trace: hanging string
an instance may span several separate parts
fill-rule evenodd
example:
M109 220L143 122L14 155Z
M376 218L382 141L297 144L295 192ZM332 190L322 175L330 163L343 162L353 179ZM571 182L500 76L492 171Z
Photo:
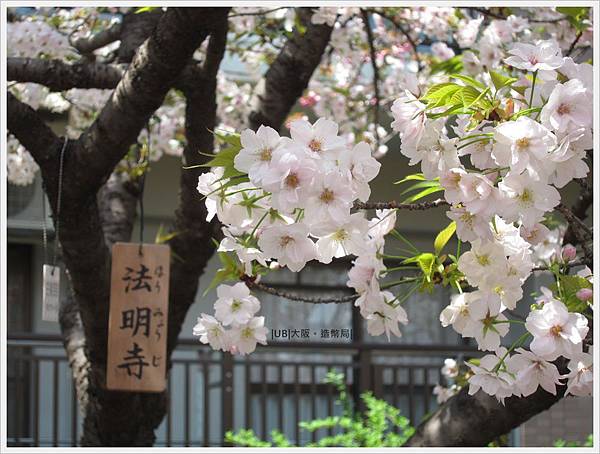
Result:
M42 178L40 178L40 183L42 191L42 220L41 220L43 236L43 252L44 264L48 264L48 249L47 232L47 228L46 221L47 223L46 200L46 195L45 186L44 182Z
M56 209L55 232L53 250L53 267L56 267L58 255L58 247L60 228L60 216L62 200L63 173L64 165L64 155L68 142L68 137L66 137L64 142L60 153L59 170L58 178L57 199Z
M138 252L140 256L143 256L144 228L144 205L143 198L144 194L145 180L147 170L143 167L148 164L149 160L150 148L150 127L148 122L146 127L147 131L147 140L146 153L142 150L140 158L139 165L142 166L143 171L140 177L139 194L139 201L138 199L140 213L139 218L139 250Z

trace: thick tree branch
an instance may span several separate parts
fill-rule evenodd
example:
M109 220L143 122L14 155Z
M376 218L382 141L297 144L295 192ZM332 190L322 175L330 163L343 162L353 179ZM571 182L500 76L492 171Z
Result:
M414 435L410 438L405 446L416 447L459 446L470 447L485 447L491 441L517 427L532 417L549 408L564 396L566 386L557 386L557 396L552 395L541 388L533 394L525 398L511 397L506 399L504 406L493 397L481 391L472 396L468 395L468 387L463 388L458 394L450 399L418 427ZM561 361L557 363L560 373L566 373L566 366L565 361Z
M181 170L179 204L176 214L174 229L177 234L169 243L172 249L172 255L169 303L168 350L169 356L175 347L184 320L189 308L194 302L198 287L198 280L214 250L212 238L220 235L217 219L210 223L206 221L207 210L196 189L199 175L204 171L200 168ZM217 72L224 55L226 46L228 8L224 8L222 15L214 19L213 29L207 49L206 58L202 68L188 66L180 86L186 98L186 116L185 127L187 143L184 149L183 166L192 166L204 163L208 158L198 152L212 152L214 145L214 137L210 131L215 130L216 118L216 108Z
M161 105L165 95L200 44L213 29L214 25L223 14L223 8L171 8L163 15L150 38L140 47L127 71L108 102L90 128L81 137L82 147L77 159L79 165L86 168L86 185L88 189L97 190L136 139L140 131L154 111Z
M278 129L282 125L290 111L308 85L314 71L320 63L323 54L331 36L332 28L326 25L316 25L311 23L312 12L311 8L297 8L297 13L302 24L306 29L303 33L296 29L291 37L285 44L277 57L257 87L252 103L253 111L250 115L250 128L256 130L261 124Z
M70 40L70 44L81 54L91 54L92 52L120 39L122 28L122 22L114 23L106 29L87 37L81 37Z
M34 109L28 105L18 100L12 93L7 92L7 128L32 155L39 165L44 165L54 158L62 142L45 123Z
M67 63L61 60L49 59L23 58L9 57L7 61L7 81L30 82L41 84L53 91L61 91L73 88L86 88L109 89L115 88L123 76L124 70L121 66L91 62L79 62L72 64Z

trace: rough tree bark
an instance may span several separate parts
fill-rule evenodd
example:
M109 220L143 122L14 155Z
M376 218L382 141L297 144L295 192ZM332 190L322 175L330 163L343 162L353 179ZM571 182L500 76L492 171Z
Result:
M280 128L291 109L306 88L316 68L320 62L331 35L332 27L325 25L316 25L311 23L312 12L310 8L298 8L297 13L304 28L303 33L296 29L291 38L287 41L274 62L258 85L252 103L253 111L250 115L250 128L256 130L261 124L270 126L277 130Z
M102 446L151 445L154 440L154 430L165 415L165 394L118 393L104 389L106 352L110 256L103 232L96 194L113 169L132 144L152 113L160 106L163 98L202 41L214 30L214 24L227 15L227 8L213 8L197 9L175 8L167 11L160 20L149 39L142 45L109 101L87 132L67 147L65 155L64 186L60 238L77 308L70 313L75 318L80 317L85 335L85 355L81 355L81 338L77 319L72 321L69 333L73 342L67 342L67 351L74 352L71 359L78 384L83 387L84 425L82 444ZM62 143L43 123L32 109L8 94L8 128L32 154L40 166L51 205L55 209L57 197L58 154ZM63 320L69 312L63 311Z

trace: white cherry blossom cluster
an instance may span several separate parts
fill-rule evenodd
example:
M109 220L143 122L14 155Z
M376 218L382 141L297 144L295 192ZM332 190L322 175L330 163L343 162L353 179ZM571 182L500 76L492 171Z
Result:
M392 293L381 288L378 281L385 271L382 256L385 236L395 227L396 215L394 210L377 211L375 217L368 221L363 212L351 213L355 200L367 201L370 195L369 182L379 173L380 165L372 156L370 146L364 141L350 147L338 133L338 124L321 117L313 125L305 120L296 120L290 124L290 138L280 136L274 129L262 126L255 132L249 129L242 132L240 138L240 148L233 160L233 167L238 176L226 178L224 167L217 167L199 177L198 191L205 196L209 221L216 215L223 225L224 236L217 250L223 252L235 252L237 259L242 265L245 278L257 279L256 267L268 268L285 267L297 273L312 259L328 264L335 258L352 255L357 257L349 274L348 286L355 289L359 296L356 303L367 322L368 331L374 335L386 334L400 336L398 323L407 323L407 314Z
M35 176L39 168L30 153L19 143L15 137L9 134L7 141L7 146L8 150L7 157L7 179L9 183L19 186L26 186L33 183L35 180Z
M408 85L392 107L394 119L392 126L401 135L401 154L409 157L411 166L420 163L424 177L431 180L439 179L446 201L452 205L447 217L455 221L458 239L471 243L471 249L459 258L458 267L474 290L454 295L450 304L439 316L443 326L451 326L464 337L474 337L480 350L494 351L472 367L471 394L481 389L501 400L510 395L529 395L539 386L553 393L560 377L555 366L549 362L561 355L571 360L573 370L584 370L583 377L592 371L584 365L588 358L581 348L588 329L585 315L569 311L563 302L551 295L540 300L539 308L530 312L525 326L532 340L529 352L515 345L508 351L501 346L501 338L509 332L509 321L504 311L515 309L523 295L522 286L534 267L534 262L556 260L569 262L575 259L576 250L568 245L561 249L559 231L550 231L543 223L546 214L554 209L562 200L558 191L573 179L586 177L589 169L584 159L592 146L592 66L562 56L558 42L551 40L512 44L505 47L527 24L511 17L505 21L494 21L485 30L479 44L484 47L487 40L498 55L483 65L494 68L504 62L506 72L515 74L520 90L515 86L496 90L496 97L512 118L483 119L474 124L470 114L460 114L452 131L446 128L447 116L429 116L444 111L443 107L427 111L427 101L421 99L423 92L415 81ZM476 82L483 87L493 85L488 73L480 67ZM585 387L579 383L572 387L580 392ZM474 44L465 35L462 41ZM473 29L479 24L468 24Z
M193 329L193 334L199 337L201 342L209 345L214 349L244 355L255 350L257 343L266 344L266 338L267 330L264 326L264 317L254 316L260 309L260 301L250 294L250 290L244 283L240 282L232 286L222 284L217 287L217 300L214 305L215 317L204 313L198 318L197 323Z

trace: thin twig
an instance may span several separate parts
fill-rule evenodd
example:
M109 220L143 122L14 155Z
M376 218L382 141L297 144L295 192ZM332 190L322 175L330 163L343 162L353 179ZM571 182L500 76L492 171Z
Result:
M382 17L387 20L394 25L407 40L410 44L413 50L413 53L418 66L419 72L422 68L421 60L420 59L417 48L417 44L413 38L411 37L409 33L404 27L396 18L385 13L379 10L369 9L369 11Z
M555 209L560 212L565 218L569 224L577 224L577 230L579 230L585 234L586 239L593 237L593 233L591 229L565 205L561 203Z
M246 16L256 16L265 15L282 9L286 9L290 7L278 7L269 10L265 10L261 11L244 13L237 13L228 15L228 18Z
M380 80L379 69L376 60L376 53L373 32L369 20L369 14L365 9L361 9L362 16L369 46L371 64L373 72L373 81L375 101L373 112L375 127L375 134L377 149L379 149L380 143L380 138L378 130L380 123L380 97L379 84Z
M579 41L582 36L583 32L581 31L579 31L576 36L574 40L571 44L566 54L567 57L571 55L575 48L575 47Z
M572 268L586 265L586 261L584 260L577 260L565 264L562 266L566 266L568 268ZM550 271L551 269L550 267L546 266L539 266L537 267L532 268L533 273L534 272L539 271Z
M506 20L507 18L506 16L499 14L493 12L488 9L479 7L468 7L467 9L479 12L481 14L497 19L502 20ZM566 15L561 17L553 19L533 19L527 18L529 22L534 23L558 23L567 19Z
M244 279L248 287L276 296L278 296L293 301L298 301L315 304L338 303L342 303L351 302L358 298L360 295L356 294L340 296L341 297L315 297L305 296L270 287L264 284L255 282L250 279Z
M446 201L442 199L436 199L438 200L415 203L399 203L395 201L381 202L355 202L354 207L356 209L393 209L418 210L425 210L442 206L449 206L450 204Z

